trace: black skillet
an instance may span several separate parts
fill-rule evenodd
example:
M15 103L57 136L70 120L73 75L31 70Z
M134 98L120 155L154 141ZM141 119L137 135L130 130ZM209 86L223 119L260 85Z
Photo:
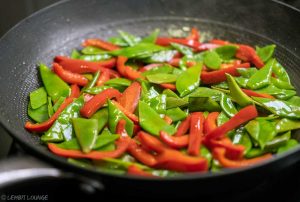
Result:
M24 180L51 177L73 177L87 180L95 185L102 185L111 190L131 192L142 194L146 192L179 195L213 193L248 187L298 162L300 158L300 147L260 164L246 169L225 170L219 173L192 174L170 179L147 179L130 176L118 176L97 171L80 168L70 164L64 159L54 155L48 151L46 147L40 144L39 137L27 132L24 128L24 123L28 118L26 114L29 92L37 88L40 84L36 64L42 62L49 65L55 55L69 54L72 49L77 47L84 38L91 37L107 38L116 34L116 30L121 29L139 35L144 35L156 28L160 28L162 34L166 34L168 29L178 29L195 26L203 32L209 32L215 37L237 42L247 43L253 45L263 45L273 43L277 45L276 56L287 69L296 88L300 90L299 80L300 76L300 11L274 1L246 0L205 0L100 0L75 0L61 2L40 11L19 23L0 40L0 119L1 123L16 141L28 152L37 158L12 159L4 162L0 165L0 187Z

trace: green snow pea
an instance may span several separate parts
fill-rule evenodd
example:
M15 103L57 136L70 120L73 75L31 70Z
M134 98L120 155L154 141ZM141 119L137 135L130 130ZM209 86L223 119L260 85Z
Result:
M115 142L115 140L117 140L120 136L117 134L102 134L98 136L97 137L96 141L93 147L94 150L99 150L97 149L103 148L103 147Z
M271 77L271 83L278 88L283 89L289 90L293 90L295 89L293 85L291 83L284 81L281 80L273 77Z
M181 58L179 62L179 68L182 70L186 70L188 65L188 62L193 62L198 63L203 62L204 58L205 52L203 52L193 55L186 55Z
M300 106L300 97L298 96L294 96L292 97L287 100L286 101L286 102L296 106Z
M297 91L293 90L280 89L275 86L271 84L272 85L268 85L267 87L256 90L257 92L266 93L274 96L279 99L284 100L288 99L294 96L295 94L296 96L296 92Z
M257 54L262 60L264 62L268 61L273 55L274 51L276 47L276 45L272 44L273 45L268 45L261 48L257 46L256 48L256 52Z
M47 103L47 93L44 87L42 87L35 90L30 93L30 104L32 109L36 109Z
M54 112L58 111L57 110L64 101L66 98L67 97L60 97L55 103L53 106L53 107Z
M217 120L217 126L220 126L226 122L231 118L229 117L228 117L224 111L221 111L221 112L218 117Z
M47 104L43 105L38 108L34 109L32 109L30 104L29 102L28 109L28 114L30 118L39 123L43 122L49 119L48 111L48 107Z
M94 75L93 77L89 82L84 88L85 89L90 89L94 87L97 82L100 75L100 71L97 71Z
M143 76L145 76L161 73L166 73L164 74L172 73L173 69L174 68L169 65L164 65L162 66L158 66L151 69L142 73Z
M263 107L268 110L272 113L278 115L278 116L287 118L298 119L300 118L300 106L297 106L284 101L271 99L268 98L252 97L255 101L261 104L262 106Z
M95 62L105 60L110 59L112 56L107 53L101 53L101 54L85 55L83 55L79 56L79 59L87 61Z
M150 107L154 109L157 113L164 114L166 113L166 101L167 103L166 98L167 98L166 95L162 94L160 94L155 97L154 97L149 100L145 102L150 105Z
M249 80L249 79L242 77L234 77L239 86L243 88L247 88L247 84Z
M186 96L184 97L210 97L214 100L216 101L220 101L221 95L222 93L218 90L213 89L206 87L199 87L197 88L192 92Z
M122 112L109 100L108 101L108 122L109 128L112 133L115 133L116 131L116 127L119 121L119 120L124 119L126 122L125 128L129 136L132 136L133 132L133 127L134 125L132 121Z
M204 56L203 62L209 69L216 70L220 69L220 66L222 61L219 55L214 51L207 51L205 55Z
M207 112L221 111L221 108L219 104L210 97L189 97L189 103L188 108L190 112L199 111L209 111Z
M159 29L155 29L149 36L145 37L141 40L141 43L150 43L154 44L155 43L158 36L160 32L160 31Z
M141 41L141 38L139 37L137 37L129 33L125 32L121 30L118 30L118 32L123 40L130 46L133 46L137 44Z
M96 112L91 118L92 119L96 119L98 121L98 125L97 134L107 125L108 121L108 109L106 108L102 108Z
M146 76L147 80L151 83L159 84L166 83L172 83L176 81L177 79L177 75L172 74L160 73L156 73L158 74L154 74L148 75Z
M300 128L300 121L298 120L294 120L286 118L285 118L281 119L281 120L277 122L276 127L276 131L279 133L288 131L298 129Z
M211 86L212 89L225 89L225 90L229 89L228 83L225 81L223 82L221 82L217 84Z
M277 153L279 153L277 154L285 152L287 151L298 146L299 144L299 142L298 141L294 139L291 139L287 141L287 143L279 148Z
M89 55L93 55L105 53L105 52L107 52L102 49L92 46L86 46L88 47L84 47L81 51L82 54Z
M161 50L163 51L159 51L149 55L144 56L144 55L141 56L144 62L147 63L161 63L170 61L174 56L177 52L178 51L172 50Z
M40 69L40 73L42 80L43 84L47 92L47 93L51 98L54 103L58 98L62 96L65 97L69 96L70 92L70 88L68 84L64 82L64 81L53 72L45 65L44 64L40 64L39 71Z
M213 159L212 155L208 148L207 148L203 145L201 145L200 152L201 156L205 158L207 160L209 168L211 164L212 163L212 159Z
M274 73L279 80L284 81L290 83L290 79L288 74L283 66L275 59L270 59L269 61L273 63L272 68L273 73Z
M193 91L199 86L200 82L200 75L202 68L202 63L197 63L195 66L191 67L178 76L176 83L176 88L180 95L180 97L181 97L185 96Z
M281 135L277 136L271 140L266 143L264 150L266 151L275 152L282 146L283 146L290 140L291 136L291 131L289 131Z
M235 55L238 48L237 46L233 45L226 45L219 47L213 50L218 54L218 55L221 59L225 60L229 60L233 58L234 58Z
M84 168L94 168L94 166L92 165L90 160L84 159L79 159L69 158L68 157L67 162L76 166L78 166Z
M193 49L184 45L176 43L171 43L171 46L177 50L184 55L193 55Z
M109 88L113 88L110 86L98 86L88 89L84 89L84 91L82 92L88 93L94 95L98 94L103 91Z
M79 51L75 49L73 50L72 51L70 57L73 59L78 59L81 55Z
M251 98L244 93L240 88L233 77L231 75L227 74L226 75L228 84L230 92L230 95L236 103L237 102L241 107L246 106L252 104L252 102Z
M169 89L164 89L166 90L163 90L162 94L164 94L168 97L170 97L179 98L177 94L173 91Z
M98 132L98 121L95 119L75 118L72 119L74 129L76 136L77 139L80 145L81 149L84 153L89 153L92 149L95 143Z
M65 141L61 143L55 144L59 147L63 149L72 150L80 150L81 148L79 143L77 139L78 138L73 138L67 141Z
M129 79L123 78L113 78L115 79L111 79L105 82L105 85L112 86L112 87L119 86L127 87L130 86L131 82L132 83Z
M275 122L263 119L256 119L247 123L245 127L247 131L250 135L259 145L262 150L263 150L267 143L275 137L277 133L275 129L276 128L276 124Z
M250 137L249 136L249 135L244 127L241 127L236 130L235 131L233 134L232 138L232 142L235 144L239 144L245 146L245 149L244 154L246 154L251 150L252 146L252 142Z
M80 113L81 112L79 112L84 103L84 100L82 96L73 101L68 107L67 107L63 110L57 119L48 131L45 132L41 137L41 141L44 142L58 142L67 141L73 138L74 137L73 132L72 119L75 118L79 117Z
M222 93L221 96L220 105L222 109L229 117L233 117L237 112L237 110L234 105L232 101L226 94Z
M119 46L124 47L128 46L128 45L123 38L119 37L112 37L108 39L108 41L114 44Z
M258 89L266 86L270 84L270 82L272 71L273 64L274 64L272 60L268 62L267 62L264 67L263 67L255 73L250 77L248 82L247 85L250 89Z
M178 107L170 109L169 108L166 112L166 115L171 118L173 122L181 121L182 120L186 118L187 117L187 113L186 113L183 111Z
M243 77L245 78L249 78L253 75L258 71L257 68L237 68L238 73Z
M244 156L249 159L261 156L266 153L268 153L260 148L253 148Z
M183 107L187 106L189 102L188 103L188 99L179 98L171 97L167 97L166 100L166 109L169 109L179 107Z
M154 135L159 135L159 132L162 130L166 132L171 135L175 133L176 130L175 129L172 125L168 125L159 115L156 111L149 106L149 105L142 101L139 101L139 108L138 106L139 112L139 122L141 127L146 131Z
M51 98L52 97L48 97L48 102L47 106L49 118L50 117L54 114L54 111Z

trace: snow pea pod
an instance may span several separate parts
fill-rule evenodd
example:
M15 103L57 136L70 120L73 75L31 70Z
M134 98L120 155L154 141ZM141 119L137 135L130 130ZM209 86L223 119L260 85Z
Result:
M142 73L143 76L146 76L154 74L162 73L169 74L167 73L172 73L173 69L174 68L169 65L161 65L163 66L158 66L151 69Z
M160 94L157 96L152 98L147 102L150 106L150 107L154 109L157 113L164 114L166 113L166 101L167 103L166 99L167 99L166 95L162 94Z
M103 147L112 143L120 137L118 134L102 134L98 136L95 143L93 147L93 150L97 150Z
M244 154L246 154L251 150L252 146L252 142L249 136L249 135L244 127L241 127L237 129L233 134L232 138L231 138L233 143L235 144L239 144L245 146Z
M214 51L208 51L204 56L203 62L209 69L216 70L220 69L221 63L222 61L219 55Z
M69 96L70 92L70 88L68 84L64 82L64 81L53 72L45 65L44 64L40 64L39 70L43 83L48 95L50 96L53 102L54 102L59 98L62 96L65 97Z
M271 83L278 88L283 89L289 90L293 90L295 89L293 85L288 82L280 80L281 79L273 78L272 76L271 81Z
M275 59L270 59L270 62L274 63L273 64L272 70L273 72L279 80L286 82L291 83L290 80L289 76L284 67Z
M171 118L173 122L181 121L182 120L186 118L187 117L187 113L186 113L183 111L178 107L170 109L169 108L166 112L166 115Z
M77 139L80 145L81 149L84 153L89 153L92 149L95 143L98 132L98 121L95 119L75 118L72 119L74 129L76 136Z
M266 151L275 152L282 146L283 146L290 140L291 136L291 131L289 131L279 136L277 136L273 139L272 140L267 142L264 149Z
M189 102L188 103L188 99L179 98L171 97L167 97L166 100L166 109L169 109L179 107L183 107L187 106Z
M113 78L115 79L111 79L105 82L105 85L114 86L118 86L116 85L123 86L127 86L125 87L131 86L129 85L133 82L131 80L124 78Z
M125 128L129 136L131 136L133 133L133 129L134 125L132 121L122 112L109 100L108 101L108 122L109 128L112 133L116 133L116 127L119 121L119 120L124 119L126 122Z
M219 104L211 98L209 97L189 97L189 103L188 108L190 112L199 111L209 111L207 112L221 111L221 108Z
M250 159L253 158L261 156L266 153L268 153L260 148L252 148L245 156L245 157Z
M251 98L244 93L238 85L235 80L231 75L227 74L226 75L228 84L230 92L229 94L233 99L236 102L241 106L246 106L252 104L252 102Z
M47 106L49 118L50 117L54 114L54 111L51 98L52 97L48 97L48 102Z
M218 117L217 120L217 126L220 126L226 122L231 118L229 117L228 117L224 111L221 111L221 112Z
M177 94L173 91L169 89L164 89L166 90L163 90L162 94L164 94L168 97L170 97L179 98Z
M141 127L146 131L154 135L158 136L161 130L162 131L163 130L164 131L171 135L175 133L176 132L175 128L171 125L168 125L167 122L164 121L155 110L150 107L149 105L142 101L139 101L139 108L138 106L139 112L139 122Z
M294 90L289 90L277 88L277 87L271 84L272 85L268 85L267 87L256 90L258 92L266 93L274 96L279 99L284 100L288 99L294 96L295 94L296 96L296 91Z
M236 81L240 87L245 88L247 87L247 82L248 84L249 79L242 77L234 77Z
M247 85L250 89L258 89L266 86L270 84L270 82L272 71L273 64L274 64L272 60L268 62L267 63L267 64L255 73L250 77L248 82Z
M267 98L252 97L255 101L261 104L264 108L268 110L274 114L278 115L278 116L287 118L298 119L300 118L300 106L297 106L284 101L271 99Z
M41 137L41 141L44 142L58 142L67 141L73 138L74 138L73 132L72 119L72 118L76 118L79 117L80 113L81 112L79 112L84 103L84 100L82 96L81 96L70 104L70 105L63 110L56 121L54 123L49 130L44 133Z
M144 37L141 41L141 43L150 43L154 44L160 32L160 31L159 29L155 29L153 32L146 37Z
M145 57L145 55L139 56L143 58L143 62L148 63L161 63L170 61L175 55L178 52L174 50L161 50L163 51L158 51L152 54L146 55L148 57Z
M75 59L79 59L80 55L81 56L80 52L75 49L73 50L72 51L70 57L70 58Z
M266 62L267 61L272 57L276 47L276 45L272 44L273 45L268 45L261 48L260 47L256 47L256 52L259 57L260 57L263 62Z
M298 96L294 96L290 98L291 99L286 100L286 102L296 106L300 106L300 97Z
M59 147L64 149L73 150L79 150L81 149L78 141L77 138L73 138L67 141L65 141L61 143L55 144Z
M55 103L53 106L54 113L55 112L56 112L60 106L64 101L66 98L67 97L60 97Z
M175 43L171 43L171 46L177 50L181 53L185 55L193 55L193 51L192 48L185 46L181 44Z
M29 96L30 98L30 105L32 109L36 109L47 103L47 93L44 87L41 87L36 90L32 91Z
M119 37L112 37L108 39L108 42L110 42L115 45L123 47L127 47L128 45L123 38Z
M180 97L182 97L190 93L196 89L199 86L200 82L200 75L202 68L202 63L197 63L195 66L191 67L178 76L176 83L176 88L180 95Z
M85 55L83 55L79 56L79 59L87 61L95 62L105 60L110 59L112 56L106 53L101 53L101 54Z
M107 108L103 108L99 110L90 118L92 119L96 119L98 121L98 125L97 134L107 125L108 121L108 110Z
M85 47L81 50L82 54L89 55L93 55L105 53L105 52L107 52L102 49L92 46L88 46L86 47Z
M232 101L226 94L222 93L221 96L220 105L222 109L229 117L233 117L237 112L237 110L234 105Z
M214 49L221 59L225 60L229 60L233 58L235 55L238 48L237 46L233 45L226 45L219 47L215 49Z
M97 86L92 88L86 89L85 88L83 92L88 93L94 95L98 94L107 89L112 88L111 86Z
M277 133L275 129L276 125L275 122L266 120L267 119L256 119L251 121L245 126L245 127L247 131L250 135L259 145L261 149L265 149L264 148L269 140L270 141L275 137Z
M139 37L137 37L129 33L125 32L121 30L118 30L118 32L123 40L130 46L134 46L135 45L141 41L141 38Z
M30 118L39 123L43 122L47 120L48 120L49 117L48 112L48 108L47 104L45 104L39 107L40 108L32 109L32 108L29 102L28 109L28 114Z
M245 78L249 78L253 75L258 71L257 68L237 68L238 73L243 77Z
M220 100L221 96L222 93L220 91L206 87L199 87L197 88L191 93L186 96L185 95L185 99L187 97L211 97L213 100L218 101Z
M146 76L147 80L151 83L159 84L164 83L172 83L176 81L177 77L177 75L172 74L158 73L157 74L153 74Z
M278 153L283 153L289 150L298 146L299 144L299 142L298 141L294 139L291 139L287 141L287 143L279 148L277 153L280 154Z
M276 127L276 131L279 133L288 131L298 129L300 128L300 121L298 120L294 120L286 118L281 119L278 123L277 121Z

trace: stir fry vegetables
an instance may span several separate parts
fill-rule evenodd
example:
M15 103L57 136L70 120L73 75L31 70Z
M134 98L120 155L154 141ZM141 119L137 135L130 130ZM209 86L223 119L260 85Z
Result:
M162 177L180 175L187 172L216 172L226 168L236 168L254 165L297 146L298 142L294 139L293 131L300 128L300 101L285 69L274 57L275 45L254 48L245 44L239 44L216 39L204 43L200 41L200 32L194 27L186 38L159 37L159 29L145 37L139 37L119 30L119 36L111 38L106 41L99 39L85 39L80 50L73 50L70 57L64 56L55 56L51 69L42 64L38 67L43 85L29 94L28 114L31 119L24 126L29 131L41 135L41 141L56 155L68 158L68 162L84 167L93 168L112 173L138 175L148 177Z

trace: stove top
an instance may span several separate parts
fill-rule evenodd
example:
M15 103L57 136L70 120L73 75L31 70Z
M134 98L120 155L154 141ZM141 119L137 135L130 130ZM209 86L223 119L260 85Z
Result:
M63 199L74 200L84 200L88 201L106 199L115 199L119 197L116 190L108 190L98 191L88 184L78 183L78 181L70 179L69 180L63 179L51 180L40 180L22 184L5 190L0 190L0 201L24 200L55 201ZM231 193L220 193L213 195L199 195L198 199L202 201L222 201L226 202L241 201L278 201L293 202L300 201L300 163L288 169L283 171L279 174L268 179L264 182L256 186L242 192L232 190ZM23 18L40 9L57 1L58 0L19 0L18 2L7 0L1 1L0 14L0 36L2 36L6 31ZM21 156L25 153L21 147L13 141L5 131L0 126L0 160L4 161L9 158L15 156ZM122 195L122 199L127 198L139 200L146 199L161 199L161 196L143 196L143 197L131 195L126 196ZM281 2L287 3L299 9L300 9L300 0L286 0ZM171 196L165 199L173 198ZM185 200L189 198L188 195Z

